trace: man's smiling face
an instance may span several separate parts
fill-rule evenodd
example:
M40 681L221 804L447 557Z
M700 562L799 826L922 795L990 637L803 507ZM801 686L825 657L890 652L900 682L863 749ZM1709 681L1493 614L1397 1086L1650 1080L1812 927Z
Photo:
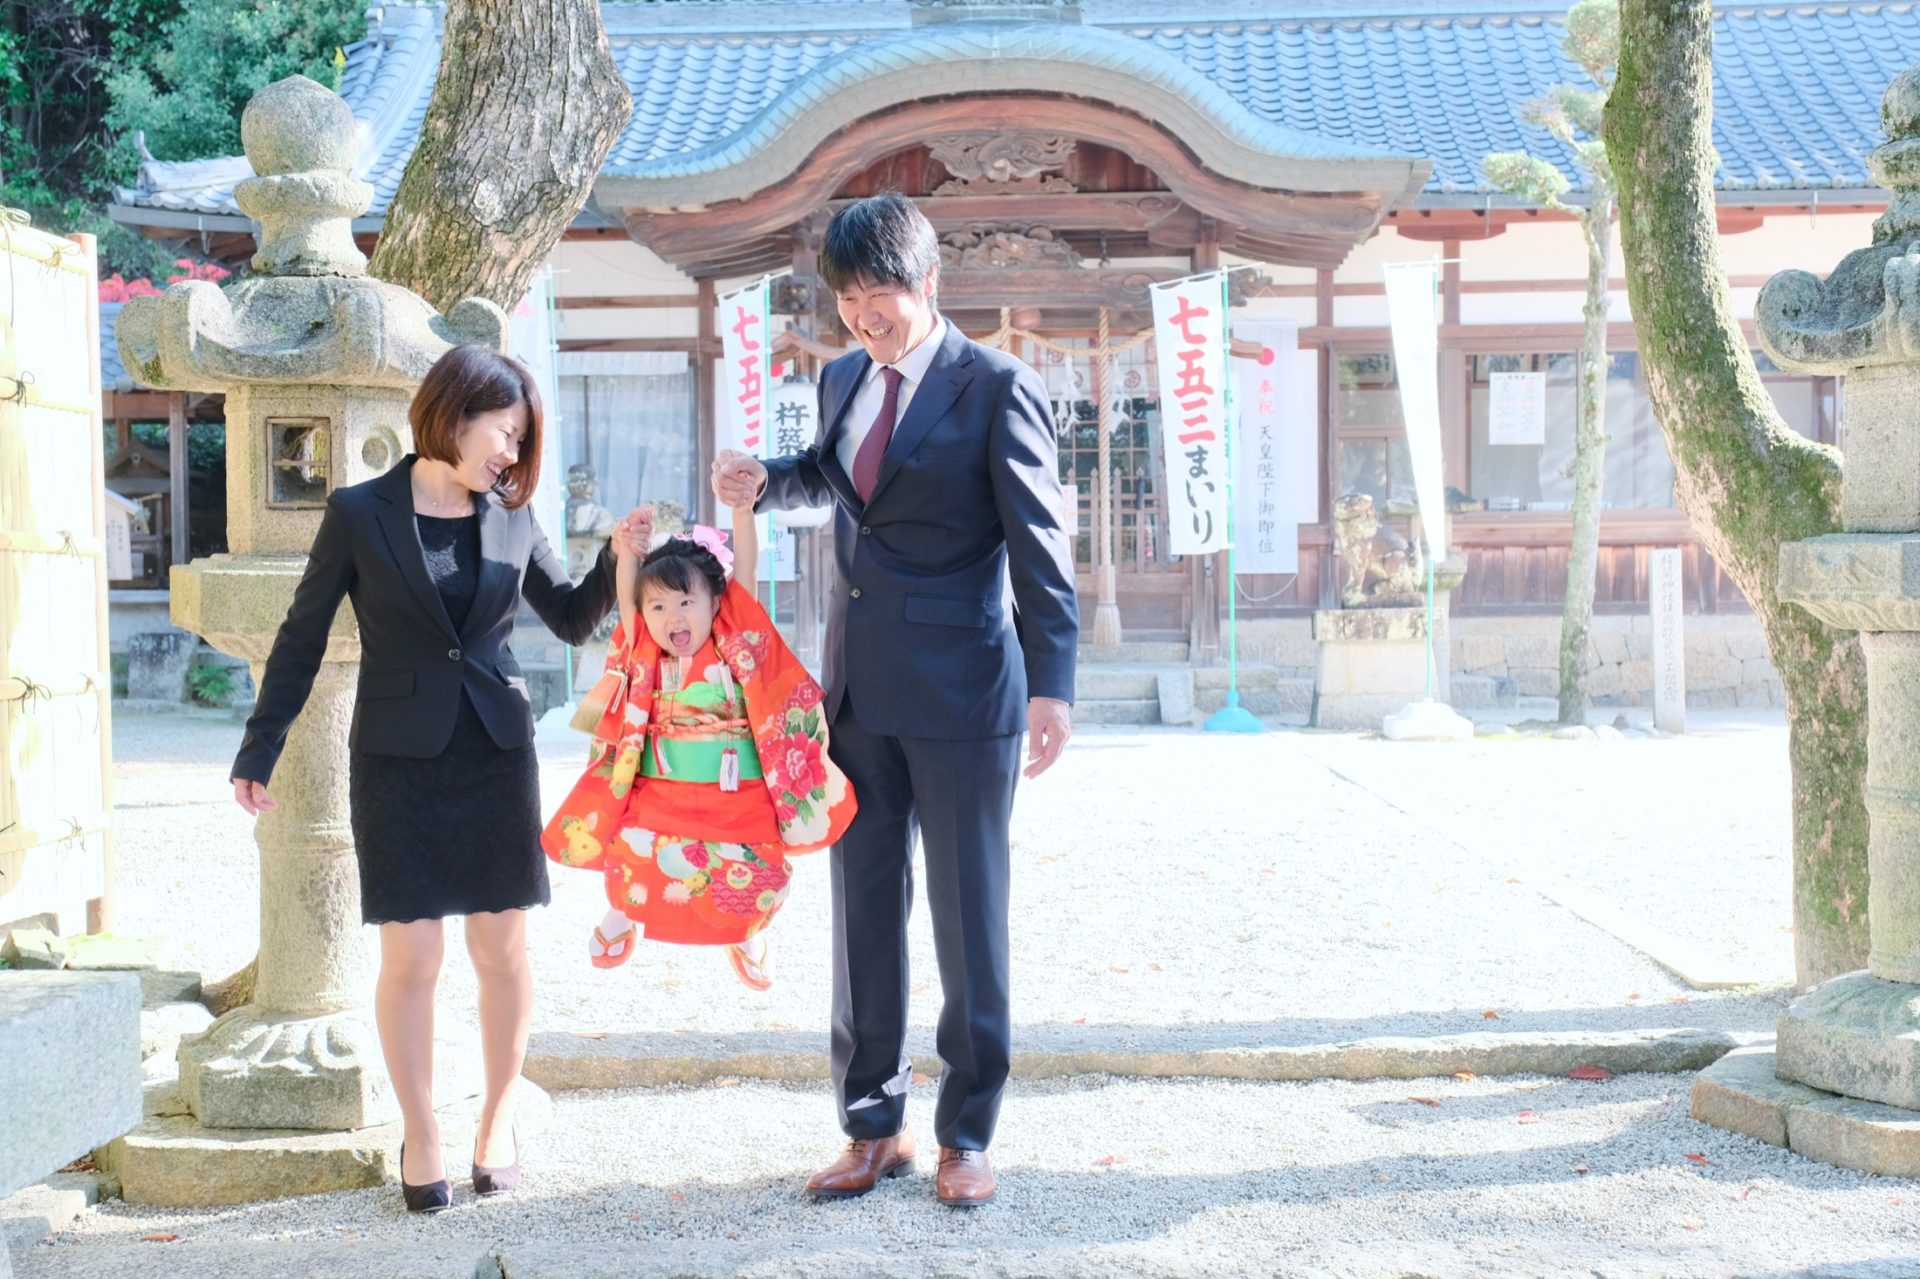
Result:
M851 282L837 293L837 309L843 325L853 334L877 364L894 364L931 332L934 324L934 298L937 285L937 272L930 274L917 288L867 281Z

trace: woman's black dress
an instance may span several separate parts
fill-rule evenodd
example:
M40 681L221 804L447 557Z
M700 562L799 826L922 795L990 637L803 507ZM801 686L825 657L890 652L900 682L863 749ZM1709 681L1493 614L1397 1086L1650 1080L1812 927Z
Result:
M350 763L351 820L359 866L363 922L377 924L509 910L549 903L548 862L541 850L537 758L532 744L504 751L494 743L464 691L451 740L441 755L423 760L352 751ZM429 573L456 628L463 624L477 592L480 557L478 515L448 519L415 516Z

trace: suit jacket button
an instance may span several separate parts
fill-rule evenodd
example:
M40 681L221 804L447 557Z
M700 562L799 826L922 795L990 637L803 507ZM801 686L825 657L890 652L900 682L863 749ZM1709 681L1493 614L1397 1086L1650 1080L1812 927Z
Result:
M861 535L866 536L871 534L871 528L868 526L861 526L860 531Z
M859 588L853 588L850 593L850 598L857 599L861 598L862 593Z
M461 660L463 655L461 649L457 648L453 648L448 651L448 656L450 660L457 661Z

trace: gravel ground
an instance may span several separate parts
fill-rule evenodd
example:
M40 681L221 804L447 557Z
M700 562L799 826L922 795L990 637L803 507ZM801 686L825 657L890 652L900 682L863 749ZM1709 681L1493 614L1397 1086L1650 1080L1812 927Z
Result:
M1349 736L1318 736L1314 757L1462 848L1551 895L1564 887L1611 904L1726 967L1766 984L1793 981L1789 770L1784 715L1762 712L1691 712L1687 736L1616 741L1563 741L1541 736L1486 738L1459 744L1395 744ZM1713 909L1699 909L1709 893Z
M1472 745L1455 753L1344 736L1287 732L1235 739L1186 732L1083 730L1054 772L1023 788L1015 818L1013 920L1017 1045L1036 1049L1117 1043L1169 1049L1325 1043L1365 1037L1501 1030L1593 1030L1686 1025L1741 1031L1770 1030L1782 992L1693 993L1639 953L1536 893L1461 824L1477 823L1469 751L1502 779L1499 799L1521 806L1514 833L1539 819L1552 855L1571 864L1626 855L1629 814L1599 811L1585 824L1554 823L1553 788L1623 785L1656 763L1667 790L1693 794L1690 822L1672 838L1660 824L1642 825L1634 853L1643 870L1619 888L1630 909L1651 913L1712 897L1722 918L1784 918L1785 878L1728 869L1755 857L1751 815L1785 791L1784 758L1772 774L1755 762L1768 735L1681 743ZM553 907L532 913L537 1032L633 1030L760 1042L771 1032L824 1033L829 1011L827 875L824 854L800 859L793 897L772 931L777 983L766 995L741 989L717 950L642 945L628 967L601 973L585 963L585 935L605 907L597 877L555 867ZM219 975L247 960L253 939L231 911L258 893L248 820L226 796L225 771L239 728L219 721L125 716L116 726L116 797L120 808L123 932L161 937L168 960ZM928 1048L940 994L924 907L914 918L912 1015ZM575 772L581 738L564 731L542 734L543 789L554 804ZM471 1007L472 982L454 927L440 1006L450 1018ZM1550 766L1578 756L1592 765L1562 778ZM1524 760L1533 770L1521 786L1507 760Z
M529 1140L524 1192L422 1221L405 1215L392 1188L230 1208L172 1212L106 1202L50 1244L16 1254L21 1279L125 1274L465 1276L487 1255L514 1279L722 1275L1144 1275L1545 1276L1920 1275L1920 1195L1909 1184L1839 1171L1691 1121L1685 1076L1625 1076L1599 1085L1536 1077L1260 1084L1221 1080L1015 1080L995 1147L1002 1198L970 1216L939 1209L924 1175L849 1204L810 1205L795 1187L840 1141L824 1087L728 1081L700 1088L557 1094L552 1123ZM1677 1026L1768 1031L1786 995L1779 987L1703 995L1535 889L1577 880L1636 918L1714 938L1737 958L1779 957L1787 910L1784 728L1764 723L1719 725L1686 740L1597 743L1482 741L1445 749L1299 731L1230 739L1173 731L1083 730L1056 772L1023 790L1015 830L1016 1047L1259 1047L1383 1036ZM803 860L792 901L774 930L778 983L766 996L743 991L715 953L646 946L626 969L602 974L585 965L583 936L603 906L593 877L556 869L554 906L532 916L538 1032L633 1032L716 1041L823 1040L828 1011L826 864ZM259 880L247 820L225 796L235 723L126 715L115 725L124 932L159 937L165 961L223 974L250 955L253 935L231 917ZM923 909L914 934L916 1047L929 1047L939 991ZM577 735L542 734L543 784L553 803L578 767ZM473 993L455 931L441 1002L447 1019L464 1019ZM917 1085L911 1108L930 1140L932 1088Z
M931 1273L1479 1275L1785 1275L1819 1264L1904 1259L1920 1267L1920 1193L1911 1184L1835 1170L1690 1120L1684 1077L1626 1076L1599 1085L1541 1078L1292 1084L1081 1079L1014 1086L994 1150L1003 1181L998 1203L968 1215L939 1208L926 1175L888 1184L861 1201L820 1206L800 1199L797 1183L837 1142L824 1089L762 1085L559 1096L552 1126L527 1146L528 1182L516 1197L480 1203L462 1189L455 1210L431 1220L408 1218L392 1188L233 1208L166 1212L107 1202L53 1243L15 1254L22 1279L119 1275L130 1257L195 1275L194 1253L251 1240L410 1246L459 1243L504 1254L510 1275ZM346 1257L324 1272L339 1279L393 1271ZM931 1089L916 1088L911 1113L922 1136L931 1129ZM155 1231L179 1235L176 1243L129 1245Z

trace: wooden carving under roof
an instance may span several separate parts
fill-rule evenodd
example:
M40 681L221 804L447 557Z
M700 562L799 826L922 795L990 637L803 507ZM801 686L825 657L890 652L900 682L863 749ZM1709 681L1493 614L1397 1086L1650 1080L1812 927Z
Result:
M1000 133L989 131L962 132L933 139L926 150L931 158L943 165L951 176L930 193L937 196L1072 194L1080 189L1072 181L1053 172L1065 168L1075 149L1074 138L1023 130Z

